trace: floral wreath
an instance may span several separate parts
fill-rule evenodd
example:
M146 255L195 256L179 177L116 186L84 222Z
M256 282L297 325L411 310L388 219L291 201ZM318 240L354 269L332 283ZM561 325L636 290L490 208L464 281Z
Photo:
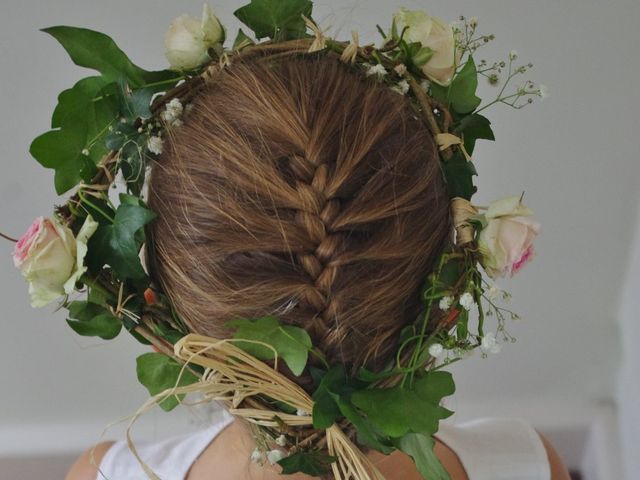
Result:
M506 90L512 80L530 70L531 64L516 66L518 54L513 50L503 62L474 61L476 50L495 36L477 34L477 19L461 17L453 25L419 11L398 10L388 32L378 26L383 45L361 44L356 31L349 42L332 39L313 21L311 0L253 0L234 13L255 35L255 41L240 28L232 47L225 47L226 30L206 4L201 20L182 15L171 24L164 41L170 70L148 71L134 65L107 35L86 29L58 25L43 30L59 41L77 65L98 71L99 75L87 77L59 95L50 130L34 140L29 151L42 166L55 170L55 188L59 196L76 189L64 204L56 206L53 218L38 217L16 244L12 259L28 282L32 307L41 307L63 296L59 307L68 309L68 325L78 334L112 340L123 328L144 344L152 344L157 351L137 358L137 376L153 396L132 419L156 404L169 411L191 392L226 403L231 413L250 421L258 444L251 460L280 464L283 474L299 472L317 476L331 472L335 479L383 479L358 444L386 454L398 449L411 456L424 479L449 479L432 450L439 422L453 413L440 405L443 398L454 393L453 378L441 369L479 348L484 356L498 352L503 341L514 341L505 328L506 319L519 317L496 303L510 297L490 280L518 272L534 255L533 241L540 228L519 196L507 197L480 208L471 203L476 172L471 158L477 139L495 140L489 120L479 113L498 102L519 109L545 94L544 87L525 80L512 92ZM362 368L353 376L321 353L304 329L280 323L277 317L233 320L227 324L236 330L232 339L217 339L190 334L163 292L154 284L140 261L146 227L156 216L145 204L143 189L149 161L162 152L165 134L177 134L193 98L238 58L320 55L333 55L364 76L373 77L409 100L431 131L439 147L441 169L450 195L456 242L444 251L422 289L423 312L417 321L402 329L394 360L379 372ZM298 377L306 368L309 355L317 356L325 367L312 369L316 389L311 395L277 370L280 360ZM500 90L495 99L482 104L475 91L481 76ZM116 201L108 195L119 177L127 190ZM129 445L150 478L158 478L141 459L129 437ZM496 332L484 332L488 316L496 318Z

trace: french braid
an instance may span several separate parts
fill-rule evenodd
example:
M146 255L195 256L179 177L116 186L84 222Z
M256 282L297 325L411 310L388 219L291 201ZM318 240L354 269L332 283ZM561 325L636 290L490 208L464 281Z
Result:
M407 99L329 56L294 56L271 61L238 61L214 77L199 95L178 134L167 139L164 154L154 163L149 182L149 206L159 214L151 229L149 268L193 332L216 336L225 335L225 321L238 317L255 318L273 313L285 322L305 327L330 362L339 361L356 367L366 364L374 367L386 361L400 330L421 312L420 290L437 256L451 236L449 206L433 138Z

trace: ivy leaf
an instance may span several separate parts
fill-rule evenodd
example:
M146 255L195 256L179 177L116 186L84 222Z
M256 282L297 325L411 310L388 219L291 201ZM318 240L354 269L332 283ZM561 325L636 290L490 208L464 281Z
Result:
M472 161L468 161L460 151L456 151L453 157L441 163L447 185L447 189L451 197L461 197L470 200L477 189L473 184L473 176L478 174Z
M62 194L74 186L81 180L90 181L96 170L95 166L107 150L104 141L108 126L117 116L118 110L113 98L108 96L100 96L100 92L108 83L101 77L88 77L78 82L70 89L65 90L60 94L52 119L52 130L36 138L31 145L30 151L33 157L44 166L55 170L55 184L57 193ZM83 153L89 152L88 156Z
M277 462L282 468L282 474L286 475L301 472L316 477L321 476L328 473L330 464L336 461L337 457L325 455L317 451L309 451L305 452L299 452L289 456Z
M433 480L450 480L450 476L444 468L433 450L435 443L432 437L418 433L408 433L395 441L396 448L411 456L418 470L424 479Z
M67 26L55 26L41 30L52 36L62 45L76 65L96 70L101 73L107 81L117 81L121 75L124 75L133 87L138 88L150 83L167 82L157 86L164 90L172 86L171 80L179 81L179 74L168 70L156 71L147 71L133 64L127 56L109 36L99 32L82 28Z
M37 137L30 146L30 153L42 166L55 170L54 184L57 195L61 195L75 186L84 178L83 172L87 169L86 159L81 152L84 146L86 137L86 126L78 130L51 130Z
M276 41L304 38L306 34L306 25L301 15L311 18L313 3L309 0L251 0L250 4L245 5L234 12L235 16L254 32L258 39L268 37Z
M243 30L239 29L236 37L233 43L232 49L237 51L241 50L245 47L254 44L253 40L245 34Z
M85 301L73 301L69 306L69 318L67 322L72 329L81 336L96 336L106 340L114 339L120 332L122 327L121 321L108 310L101 305Z
M303 371L306 365L309 351L312 347L311 339L307 332L302 328L280 324L277 318L272 316L268 316L253 321L245 319L238 319L227 322L226 326L238 328L233 338L263 342L272 346L280 357L284 360L294 375L299 376ZM273 350L265 346L248 342L236 342L237 346L259 359L264 360L270 360L275 358Z
M405 388L398 386L386 389L371 389L354 392L351 397L352 403L362 411L372 423L388 436L395 438L402 437L409 432L422 433L426 435L432 435L437 431L439 421L449 416L453 413L439 405L442 398L453 393L454 388L452 379L449 373L439 371L428 373L418 379L414 380L413 388Z
M148 88L143 88L135 90L131 90L125 78L121 77L118 83L119 87L117 96L120 107L120 113L128 120L132 122L139 118L147 119L151 117L150 103L154 93L152 89Z
M341 413L335 395L342 389L346 382L346 374L343 365L337 365L327 372L322 378L318 387L312 397L314 401L312 416L314 428L319 429L325 429L329 427L340 417Z
M152 396L160 393L170 388L177 386L184 386L192 384L198 381L198 377L186 368L180 377L182 366L176 360L166 355L159 353L152 352L143 354L136 359L136 370L138 379L142 385L144 385ZM163 410L169 411L176 407L185 395L173 396L168 397L159 404Z
M464 139L465 148L470 155L472 154L474 149L476 140L479 139L484 139L494 141L495 137L491 127L491 122L485 117L479 114L475 113L466 116L461 119L458 125L454 130L454 133L459 135L462 134Z
M121 279L131 279L135 281L140 281L146 279L146 274L142 266L138 255L142 242L142 235L138 233L144 226L155 218L156 214L144 206L122 203L117 208L113 224L100 226L91 238L89 250L104 259L105 264L109 264Z
M449 86L445 87L435 84L431 84L431 92L434 97L445 104L459 114L464 114L472 112L478 107L481 102L480 98L476 96L476 92L478 83L477 76L477 70L473 58L469 57L468 61L461 70L457 73Z

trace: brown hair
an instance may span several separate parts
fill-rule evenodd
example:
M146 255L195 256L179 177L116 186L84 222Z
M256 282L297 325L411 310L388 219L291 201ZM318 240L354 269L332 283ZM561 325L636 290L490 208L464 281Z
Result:
M285 323L304 327L332 363L380 365L396 347L395 339L402 327L415 320L421 309L420 290L437 257L451 237L450 208L433 137L407 98L328 55L307 55L278 60L237 61L221 73L198 95L183 125L166 141L164 154L154 163L149 182L149 206L159 214L149 233L149 261L152 276L169 297L181 317L194 332L214 336L229 336L222 324L231 319L276 315Z

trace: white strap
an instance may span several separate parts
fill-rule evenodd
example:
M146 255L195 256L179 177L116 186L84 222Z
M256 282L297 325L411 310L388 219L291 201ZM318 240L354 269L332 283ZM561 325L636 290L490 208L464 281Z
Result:
M484 418L453 426L441 423L439 432L434 436L454 451L460 460L470 480L550 480L551 476L549 463L545 447L536 431L525 421L518 419L496 418Z
M140 456L162 480L183 480L192 465L203 451L220 432L233 421L234 417L221 409L222 414L218 416L212 425L198 432L172 437L159 442L136 442L136 447ZM147 478L138 461L132 454L125 441L121 440L113 444L102 458L96 480L143 480Z

